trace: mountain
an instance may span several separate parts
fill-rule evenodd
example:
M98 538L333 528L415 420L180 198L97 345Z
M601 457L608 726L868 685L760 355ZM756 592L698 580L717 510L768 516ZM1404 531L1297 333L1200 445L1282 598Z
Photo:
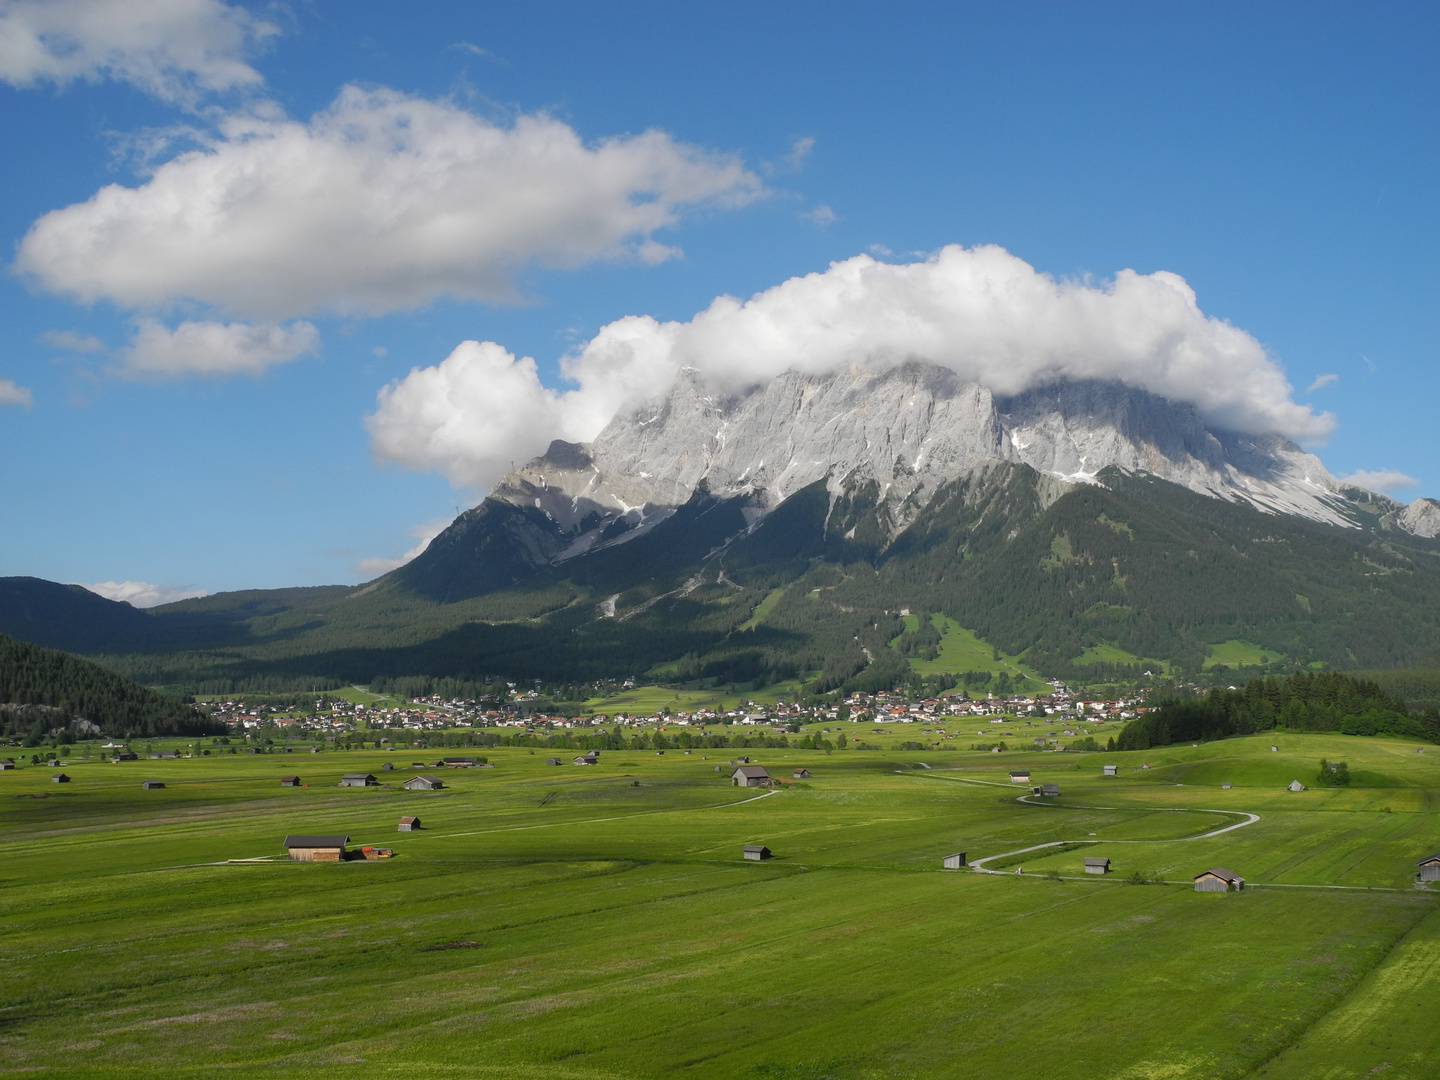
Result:
M878 372L855 367L826 377L789 373L736 394L719 395L693 370L657 399L617 416L591 444L559 443L511 474L408 564L362 587L223 594L129 614L102 607L108 620L50 620L6 598L38 589L0 581L0 632L19 624L150 684L183 683L198 692L317 689L378 679L535 680L564 683L631 675L692 686L763 686L798 679L813 693L921 678L1002 690L1001 673L1029 671L1070 679L1141 678L1143 672L1432 667L1440 656L1440 504L1422 499L1408 506L1335 480L1315 458L1279 436L1246 435L1208 427L1192 407L1113 383L1067 381L1005 398L932 365L909 363Z
M753 525L802 488L823 480L832 503L860 498L873 502L873 519L853 525L892 540L914 521L941 487L995 461L1024 464L1057 482L1047 489L1057 495L1075 484L1094 484L1101 470L1113 467L1158 477L1210 497L1343 527L1375 524L1424 537L1440 533L1440 504L1421 499L1409 507L1335 480L1316 458L1278 435L1258 436L1208 429L1193 407L1113 382L1068 381L1003 398L936 365L914 362L878 371L855 367L826 377L789 372L737 395L716 396L694 369L684 369L668 393L616 417L590 445L554 442L546 454L501 480L482 506L462 517L401 575L402 580L443 579L451 598L514 584L536 569L627 542L662 523L701 488L716 497L743 500L747 522Z

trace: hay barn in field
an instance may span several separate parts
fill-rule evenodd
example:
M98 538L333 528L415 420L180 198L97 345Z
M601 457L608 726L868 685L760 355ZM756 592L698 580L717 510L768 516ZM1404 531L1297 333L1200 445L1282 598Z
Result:
M1009 772L1010 783L1027 784L1030 782L1030 772L1027 770L1018 770Z
M1101 857L1085 857L1083 861L1084 872L1088 874L1093 874L1104 875L1110 873L1110 859Z
M415 816L404 816L399 819L397 832L406 832L419 831L421 828L421 822L419 817Z
M292 861L344 861L347 857L346 847L350 838L344 835L296 835L285 837L284 844Z
M770 786L771 778L765 767L746 765L737 767L732 775L732 785L743 787L759 787Z
M422 774L407 779L402 786L406 789L416 791L438 790L444 787L444 781L437 776Z
M1102 767L1104 776L1118 776L1118 765L1108 764Z
M963 852L946 855L942 860L942 864L945 869L957 869L964 868L967 864L967 853Z
M1244 887L1244 879L1222 867L1216 867L1195 876L1194 881L1194 891L1227 892L1232 890L1241 891Z
M51 781L52 783L61 784L71 782L71 779L67 774L61 773L52 774Z
M1440 881L1440 853L1421 860L1416 864L1418 877L1422 881Z
M752 861L763 861L772 858L772 854L768 847L761 845L745 845L742 849L743 858Z
M379 781L373 774L363 773L343 773L339 786L350 787L365 787L378 785Z
M282 777L280 782L283 787L297 787L301 786L301 781L299 777L295 775Z
M162 781L152 779L142 782L142 790L149 790L162 789L166 786Z

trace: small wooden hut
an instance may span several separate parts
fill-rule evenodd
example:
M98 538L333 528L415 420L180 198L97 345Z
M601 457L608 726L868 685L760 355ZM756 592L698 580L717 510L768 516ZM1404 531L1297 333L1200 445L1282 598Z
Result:
M967 853L963 852L959 852L945 856L942 861L942 864L945 869L957 869L964 868L967 864Z
M285 837L284 844L292 861L344 861L347 857L346 846L351 838L343 835L295 835Z
M1244 890L1244 879L1223 867L1216 867L1195 876L1194 881L1194 891L1223 892Z
M772 853L765 845L752 844L750 845L744 845L742 849L743 858L752 861L763 861L772 858Z

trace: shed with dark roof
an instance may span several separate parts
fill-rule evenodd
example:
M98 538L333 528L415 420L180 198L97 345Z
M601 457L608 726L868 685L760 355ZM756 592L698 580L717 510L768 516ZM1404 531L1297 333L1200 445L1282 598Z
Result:
M59 784L71 782L71 778L62 772L53 774L52 773L51 782Z
M287 787L297 787L302 786L300 777L296 775L289 775L281 778L281 785Z
M736 768L732 775L732 785L746 787L769 786L771 782L770 774L763 766L755 765L744 765Z
M755 844L744 845L742 849L743 858L752 861L763 861L772 858L772 854L770 850L767 846Z
M1420 881L1440 881L1440 854L1435 854L1417 862L1417 873Z
M339 786L354 787L376 786L380 782L373 774L365 773L343 773Z
M419 831L421 828L421 822L419 816L404 816L399 819L397 831L406 832Z
M163 782L156 779L152 779L142 782L142 790L149 790L162 789L166 786Z
M1083 862L1084 872L1088 874L1096 874L1102 875L1110 873L1110 859L1102 857L1084 857Z
M964 868L967 864L967 854L964 852L949 854L943 858L942 864L945 869L957 869Z
M344 861L347 857L346 847L350 837L343 835L293 835L285 837L284 844L292 861Z
M411 791L419 790L424 791L440 789L444 787L444 781L436 775L425 774L410 777L404 782L403 787Z

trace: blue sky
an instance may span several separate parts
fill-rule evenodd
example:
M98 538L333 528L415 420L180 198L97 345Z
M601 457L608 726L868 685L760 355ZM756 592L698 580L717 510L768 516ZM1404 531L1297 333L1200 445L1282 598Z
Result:
M1440 495L1437 348L1437 16L1433 5L913 4L521 4L333 2L227 5L218 0L134 0L130 3L0 0L0 226L9 242L0 310L0 572L87 583L136 581L132 596L366 580L478 497L530 415L560 416L518 367L498 368L490 444L426 442L424 386L376 420L378 392L473 338L534 359L540 384L564 391L560 363L626 315L686 321L724 294L743 298L864 253L893 264L925 259L946 245L998 245L1040 273L1108 288L1122 270L1180 275L1205 315L1242 329L1289 379L1291 402L1332 430L1315 448L1334 475L1366 474L1400 500ZM612 397L577 398L561 435L584 429Z

